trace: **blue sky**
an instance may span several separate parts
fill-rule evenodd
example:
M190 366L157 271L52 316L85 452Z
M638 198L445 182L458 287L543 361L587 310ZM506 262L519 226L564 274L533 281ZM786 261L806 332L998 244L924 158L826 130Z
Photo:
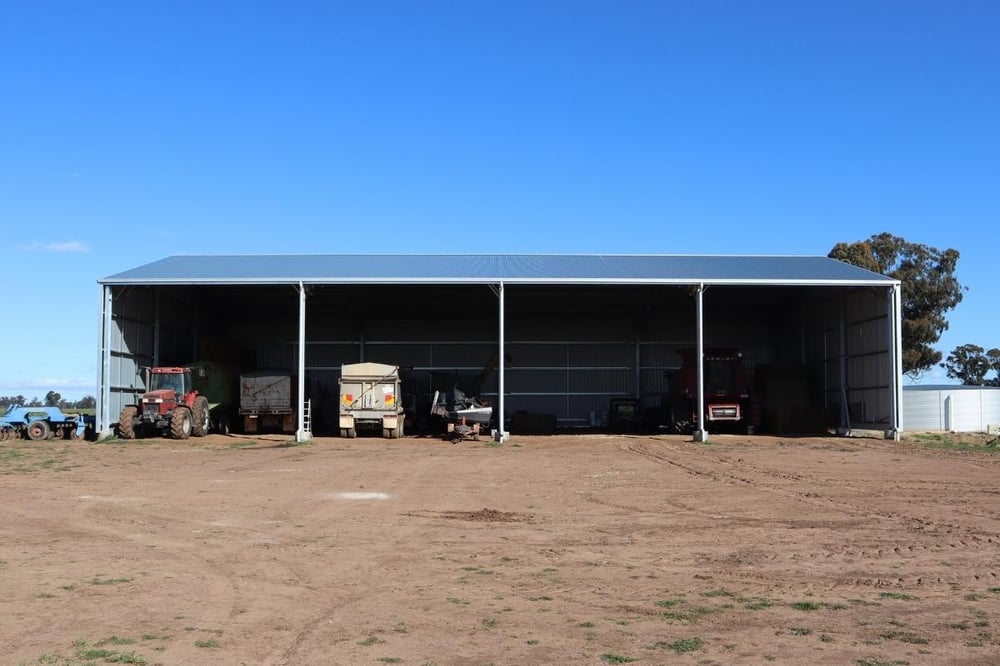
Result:
M50 387L73 399L96 390L98 278L176 253L531 252L826 254L836 242L859 240L885 230L913 241L961 251L958 276L969 289L938 348L945 352L964 342L1000 347L993 295L1000 188L1000 5L994 2L358 2L68 3L7 0L0 14L0 213L8 248L0 269L9 307L0 335L0 394L43 395Z

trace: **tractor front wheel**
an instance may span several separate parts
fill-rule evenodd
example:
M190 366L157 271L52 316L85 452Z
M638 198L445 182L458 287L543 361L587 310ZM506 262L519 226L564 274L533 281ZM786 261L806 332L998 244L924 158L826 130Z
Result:
M119 420L118 427L118 435L123 439L134 439L136 436L134 422L138 409L134 406L127 406L122 409Z
M172 438L177 439L187 439L191 436L193 427L191 411L184 407L177 407L172 411L170 422L170 433Z
M195 400L192 407L192 425L191 434L196 437L203 437L208 433L209 427L209 404L207 398L203 396L199 396Z

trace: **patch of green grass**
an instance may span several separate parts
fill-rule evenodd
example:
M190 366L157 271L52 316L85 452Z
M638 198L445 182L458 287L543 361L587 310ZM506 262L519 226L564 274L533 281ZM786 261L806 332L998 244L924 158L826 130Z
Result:
M812 629L801 627L794 627L790 629L790 634L799 636L808 635L812 633Z
M949 625L950 628L958 630L967 630L971 627L967 622L961 621L963 622L953 623Z
M991 587L987 589L987 592L992 593L1000 593L1000 587Z
M773 600L761 597L738 597L737 602L744 604L745 609L754 611L766 609L774 606L776 604Z
M124 642L117 642L110 640L117 637L112 637L99 642L97 647L91 647L85 639L77 639L74 643L76 658L86 662L102 659L106 663L113 663L134 664L138 666L144 666L148 663L145 658L132 652L120 652L107 649L98 646L111 642L119 645L132 643ZM73 662L66 660L67 665ZM117 639L121 641L130 639Z
M578 627L587 628L592 628L595 626L593 622L586 621L588 622L582 622L577 625Z
M687 601L682 598L671 598L673 599L660 600L654 603L658 606L664 608L670 608L682 604L683 604Z
M979 595L975 593L970 593L963 596L964 600L969 601L979 601L982 597Z
M200 648L219 648L220 646L219 642L213 639L195 640L194 646Z
M530 639L526 641L527 646L528 645L535 645L539 644L539 640L535 639Z
M379 638L374 635L370 635L356 644L366 647L386 642L384 640Z
M469 605L470 602L454 597L450 597L446 599L450 603L458 605Z
M844 604L807 601L791 602L789 606L794 609L803 611L830 610L842 610L848 607Z
M909 601L916 600L920 599L917 596L906 593L896 592L882 592L879 597L886 599L891 599Z
M486 618L481 621L481 625L487 629L491 629L495 627L497 623L497 620L493 618Z
M402 662L402 659L397 657L380 657L376 660L383 663L397 664Z
M41 593L37 595L36 594L36 598L44 599L55 598L55 595L48 593Z
M617 664L630 663L636 661L636 659L626 655L615 653L606 653L601 656L602 661L611 664Z
M923 447L965 452L981 452L996 453L1000 444L1000 438L995 438L989 441L977 441L966 436L948 433L913 433L910 438Z
M653 644L652 649L668 649L678 653L684 653L697 651L703 648L704 642L700 637L691 637L693 638L680 639L676 641L668 643L669 642L659 641Z
M691 624L696 623L704 616L715 612L715 609L706 607L686 607L681 610L664 612L660 616L663 620L668 620Z
M553 599L552 597L543 595L544 596L530 597L527 599L530 601L536 602L539 601L552 601Z
M77 657L81 659L88 660L103 659L111 656L115 654L115 652L111 650L100 648L87 648L77 652Z
M880 634L880 638L887 640L898 640L903 643L924 645L929 644L930 640L914 632L897 631L885 632L887 633Z
M701 593L701 596L708 597L735 597L734 593L728 591L723 588L717 590L713 590Z
M821 634L819 638L821 642L828 643L830 643L834 641L833 637L827 634Z

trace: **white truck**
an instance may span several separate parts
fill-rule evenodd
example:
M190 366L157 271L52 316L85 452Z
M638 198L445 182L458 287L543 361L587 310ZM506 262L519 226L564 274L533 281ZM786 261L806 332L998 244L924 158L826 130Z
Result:
M404 411L401 402L399 371L398 366L371 362L353 364L344 364L341 369L339 412L340 437L355 438L359 428L380 429L384 438L398 438L404 435Z

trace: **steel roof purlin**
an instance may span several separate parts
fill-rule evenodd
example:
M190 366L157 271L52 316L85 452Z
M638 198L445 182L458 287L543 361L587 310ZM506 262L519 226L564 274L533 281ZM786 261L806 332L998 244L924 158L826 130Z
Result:
M482 284L503 282L513 284L646 285L821 286L892 286L899 281L823 256L671 255L346 255L176 255L103 278L98 283L108 285L206 285L349 284Z

